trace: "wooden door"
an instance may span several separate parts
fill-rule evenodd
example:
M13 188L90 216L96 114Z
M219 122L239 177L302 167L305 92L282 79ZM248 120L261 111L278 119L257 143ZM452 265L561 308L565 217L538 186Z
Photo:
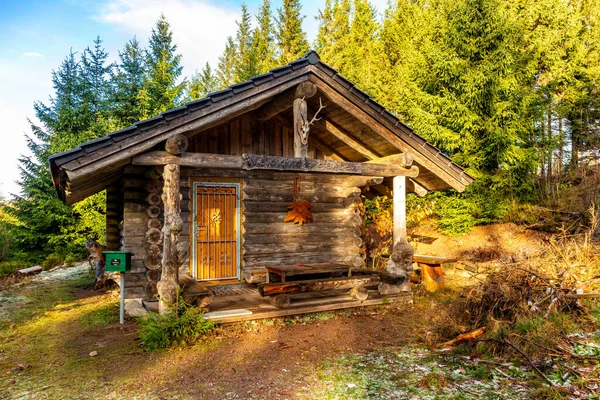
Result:
M240 236L239 217L239 183L232 183L194 182L194 237L193 260L192 264L195 269L192 273L197 280L212 280L239 279L239 254L240 250L239 243Z

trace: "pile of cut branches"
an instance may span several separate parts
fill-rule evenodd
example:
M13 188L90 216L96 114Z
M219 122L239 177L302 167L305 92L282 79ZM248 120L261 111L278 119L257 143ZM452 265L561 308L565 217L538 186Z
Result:
M466 340L476 342L476 353L515 355L528 364L535 373L553 388L560 386L567 388L572 392L593 393L600 387L600 369L595 370L600 363L600 332L598 328L600 321L600 242L595 235L597 225L595 222L587 233L576 235L565 233L546 239L542 252L516 263L503 263L475 285L465 289L462 301L457 301L451 312L451 319L457 327L461 326L460 335L453 340L444 343L442 347L453 346Z

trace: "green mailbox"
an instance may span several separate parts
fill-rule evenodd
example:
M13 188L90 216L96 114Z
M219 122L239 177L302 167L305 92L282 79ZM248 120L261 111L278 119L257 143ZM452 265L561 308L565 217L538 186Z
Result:
M111 272L125 272L130 271L131 267L131 259L133 254L128 251L102 251L105 257L106 267L106 271Z

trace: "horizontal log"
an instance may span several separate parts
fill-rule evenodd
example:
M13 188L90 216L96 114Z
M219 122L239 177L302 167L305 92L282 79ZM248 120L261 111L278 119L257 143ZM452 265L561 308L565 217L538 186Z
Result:
M336 224L361 225L362 221L361 217L356 214L313 213L313 221L301 227L309 226L317 223L321 223L321 229L327 229L327 224L333 223ZM277 213L275 212L266 212L262 213L242 214L242 221L244 224L251 223L283 223L283 219L285 218L286 212Z
M165 151L173 155L179 155L185 152L188 148L188 141L187 137L181 134L177 134L170 137L166 140L165 147Z
M344 254L350 254L351 252L358 252L358 246L352 251L352 246L342 242L309 242L283 243L254 243L251 241L244 241L244 257L262 256L266 256L269 254L275 254L279 255L288 254L292 254L301 255L305 253L326 252L340 252Z
M367 285L373 285L379 282L379 275L367 275L363 276L356 276L340 278L316 279L312 280L288 282L270 283L258 284L259 293L263 296L271 296L276 295L330 290L349 289L357 287L361 287Z
M244 200L243 211L246 214L256 212L287 212L290 202L286 201L282 202L270 202L250 201ZM311 203L312 207L310 212L317 213L333 213L331 214L345 213L349 212L348 207L343 204L337 203Z
M300 187L299 189L301 193L307 191L325 191L335 193L348 193L351 188L344 182L345 178L341 176L337 177L338 179L325 181L315 180L311 177L302 176L299 183ZM254 189L274 191L294 191L294 179L277 180L267 179L249 179L244 179L243 188L246 189Z
M38 274L42 272L43 268L40 266L34 266L32 267L26 268L18 270L17 273L18 275L23 276L28 276Z
M283 192L285 191L272 191L249 189L244 189L242 198L246 201L261 202L286 202L289 204L294 201L294 193L291 191ZM317 192L309 193L305 192L300 194L300 198L307 200L311 203L326 203L343 204L347 201L347 196L342 197L328 194L329 193Z
M133 157L132 161L133 165L161 165L172 164L200 168L216 168L242 170L262 170L289 171L354 175L377 176L403 176L414 177L418 176L419 171L417 167L406 168L392 164L375 164L337 161L333 160L319 160L307 158L291 158L250 154L244 154L240 156L199 153L186 153L180 156L174 156L164 152L149 152Z
M331 233L346 233L358 235L360 234L360 225L354 225L347 223L321 223L317 222L311 223L301 226L296 224L286 223L279 223L275 224L271 223L257 223L247 222L243 224L246 234L246 235L255 234L274 234L281 233L292 234L316 232L317 233L325 231Z
M304 253L299 255L295 254L271 254L248 256L243 255L244 267L252 268L253 267L264 267L267 265L291 265L317 263L325 263L329 262L352 265L358 267L360 265L355 265L355 261L358 254L358 249L353 254L352 249L342 249L345 251L334 251L326 253L319 251L320 252Z
M304 232L304 231L284 233L254 234L247 231L244 236L244 242L246 245L251 244L280 244L284 245L294 243L313 243L334 242L348 244L355 243L357 239L362 241L361 237L352 232L346 231L335 233L333 233L327 230L322 232Z
M413 155L409 152L404 152L406 153L401 153L388 156L371 159L365 163L393 164L404 167L409 167L413 165L414 159Z

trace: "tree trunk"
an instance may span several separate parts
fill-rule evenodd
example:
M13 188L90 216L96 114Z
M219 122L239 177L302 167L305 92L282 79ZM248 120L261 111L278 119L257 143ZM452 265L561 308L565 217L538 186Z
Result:
M178 293L178 281L179 257L178 247L179 237L183 227L180 205L181 197L179 191L180 169L179 165L168 164L164 168L163 177L164 181L162 197L164 208L163 247L162 270L161 279L158 284L157 287L160 300L159 305L159 313L164 316L170 312L170 305L176 304Z

